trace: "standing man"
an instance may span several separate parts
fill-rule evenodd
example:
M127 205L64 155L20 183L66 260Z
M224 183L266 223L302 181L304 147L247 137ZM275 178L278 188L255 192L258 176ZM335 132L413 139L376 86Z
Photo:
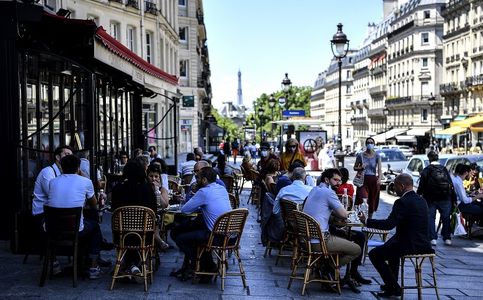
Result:
M351 265L351 275L353 279L362 283L370 283L370 281L362 277L357 270L362 254L361 246L344 238L332 233L334 231L329 231L329 220L332 214L345 220L348 216L347 212L344 208L337 196L335 191L341 181L341 175L338 169L332 168L324 171L321 176L323 182L318 186L313 188L306 199L303 211L316 219L319 224L321 231L324 236L328 251L340 253L340 266L346 265L350 262L358 258L358 262L354 261ZM353 286L349 285L354 292L360 292ZM362 239L362 246L364 244Z
M228 161L228 160L231 155L231 149L230 140L231 139L227 138L223 145L223 152L225 156L225 160Z
M451 245L451 240L450 219L452 204L452 196L454 192L451 176L446 168L439 163L439 157L436 151L432 150L427 154L430 163L421 173L417 194L421 196L426 200L428 207L428 219L429 235L432 245L436 247L438 237L435 228L436 209L439 211L442 221L442 230L441 232L445 245Z
M425 200L413 191L413 181L410 175L406 174L401 174L396 177L394 183L396 193L400 198L395 201L391 212L386 220L367 219L367 226L371 228L386 230L390 230L396 227L396 232L384 245L376 247L369 252L369 256L371 261L385 283L380 287L383 291L376 294L380 297L384 297L401 296L401 289L398 280L400 257L409 254L418 254L435 253L431 247L428 232L428 224L427 220L428 208ZM364 224L366 221L364 215L359 217Z

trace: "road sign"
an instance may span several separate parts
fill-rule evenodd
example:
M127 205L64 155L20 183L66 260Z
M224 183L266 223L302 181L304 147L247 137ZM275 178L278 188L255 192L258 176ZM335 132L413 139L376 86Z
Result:
M305 111L303 110L284 110L282 113L283 117L298 117L305 116Z

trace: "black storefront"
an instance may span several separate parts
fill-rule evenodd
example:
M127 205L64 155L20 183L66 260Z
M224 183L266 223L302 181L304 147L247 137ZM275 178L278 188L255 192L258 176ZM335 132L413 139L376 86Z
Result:
M98 29L93 21L68 19L47 13L39 6L9 2L0 2L0 24L4 30L0 40L0 135L4 150L4 160L1 180L2 190L12 197L2 197L0 216L0 238L12 240L12 251L21 252L25 238L21 229L22 217L29 214L31 207L31 196L37 173L44 167L52 163L54 150L58 145L69 144L77 151L85 153L88 149L92 181L97 181L97 169L106 174L113 168L115 155L121 150L129 151L137 147L143 148L146 140L143 131L142 98L151 96L155 93L133 80L132 76L94 58L94 50Z

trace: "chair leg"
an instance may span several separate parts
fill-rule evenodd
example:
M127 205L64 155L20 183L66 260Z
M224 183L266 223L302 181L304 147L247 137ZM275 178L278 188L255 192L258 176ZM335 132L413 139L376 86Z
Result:
M365 241L364 245L362 261L362 265L365 265L365 261L368 253L368 243L369 239L373 236L371 235L373 234L365 232Z
M79 245L76 243L74 246L73 263L73 286L74 288L77 287L78 266L78 251Z
M226 263L227 265L226 257L226 253L223 249L221 252L221 271L221 290L224 291L224 287L226 274Z
M115 251L117 252L116 263L113 273L112 278L111 287L110 285L110 290L112 290L114 286L115 282L119 272L123 256L125 251L118 249Z
M340 269L339 256L340 255L336 254L335 259L335 264L334 269L336 283L337 289L339 296L341 293L340 274Z
M44 257L40 280L39 285L41 287L43 287L45 283L47 276L49 265L50 255L50 251L47 247L46 255Z
M432 269L433 278L433 282L436 295L436 296L438 300L440 299L438 290L436 277L435 266L434 259L433 257L429 257Z
M307 260L306 269L304 275L304 280L302 290L302 296L306 295L305 294L306 285L308 284L310 278L311 266L311 260L312 258L310 254L309 253Z
M141 252L142 262L142 273L144 284L144 291L147 292L147 264L146 257L147 255L146 250L142 250Z
M271 242L269 241L268 240L263 257L266 258L268 254L269 255L271 256Z
M236 249L235 248L234 253L237 258L240 272L241 275L244 288L246 288L247 287L246 282L246 276L244 271L242 262L240 254L238 249Z
M423 257L420 261L417 257L415 263L416 283L418 292L418 300L422 300L422 283L423 285L422 278L422 271L421 266L424 260L424 258Z
M405 299L404 298L404 293L405 289L404 282L404 266L405 260L403 257L400 259L401 269L401 300Z

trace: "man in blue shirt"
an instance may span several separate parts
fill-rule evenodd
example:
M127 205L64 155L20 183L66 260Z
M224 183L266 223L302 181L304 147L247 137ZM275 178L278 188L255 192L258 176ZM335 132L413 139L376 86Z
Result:
M283 199L290 200L302 204L312 189L314 187L305 185L306 172L303 167L298 167L293 170L291 177L293 181L291 184L284 187L279 191L274 202L273 209L273 213L276 214L280 213L280 200Z
M210 167L204 167L199 169L195 166L195 174L199 188L193 196L183 207L181 211L184 214L190 214L196 212L201 211L201 215L178 226L171 233L171 237L176 243L178 247L185 255L185 262L190 262L189 266L183 266L184 270L173 275L182 275L180 279L185 280L192 278L196 263L197 246L208 241L210 235L215 223L219 216L231 210L231 207L227 191L224 187L216 183L216 172ZM213 261L210 253L204 253L200 260L202 270L213 270L216 266Z

